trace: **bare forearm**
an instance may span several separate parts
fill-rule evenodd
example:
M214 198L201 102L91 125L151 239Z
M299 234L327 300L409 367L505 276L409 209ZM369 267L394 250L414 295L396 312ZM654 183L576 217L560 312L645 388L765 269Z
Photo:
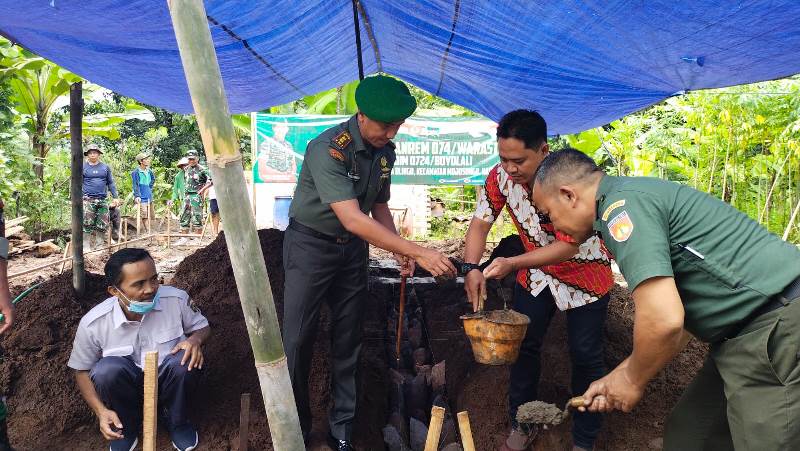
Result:
M522 268L538 268L544 266L556 264L566 261L573 257L577 253L578 249L577 245L561 241L556 241L548 245L510 258L512 264L515 269Z
M476 218L472 218L471 222L465 238L464 261L470 263L480 263L480 261L486 248L486 243L487 237L492 225L489 223Z
M203 328L195 331L190 334L188 338L195 340L198 345L202 345L206 342L210 335L210 328L211 327L207 326Z
M90 378L88 371L76 371L76 381L80 392L89 407L97 414L107 408L100 399Z
M633 384L642 386L655 376L686 344L689 338L688 334L684 329L684 312L682 303L673 278L669 277L658 277L647 280L634 289L633 296L635 302L633 351L628 360L627 373Z
M376 204L371 212L373 219L385 227L393 233L398 234L390 211L387 204Z
M627 362L628 372L632 383L641 386L645 385L660 372L663 367L679 353L685 346L690 336L682 330L671 330L665 329L659 330L639 331L635 329L642 329L647 326L635 326L634 335L634 349Z

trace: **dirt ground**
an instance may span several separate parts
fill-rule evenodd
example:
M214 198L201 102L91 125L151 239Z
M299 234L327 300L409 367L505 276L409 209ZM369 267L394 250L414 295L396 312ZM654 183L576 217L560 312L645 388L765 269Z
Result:
M103 449L104 442L94 419L76 389L72 372L65 366L79 319L84 313L107 296L101 276L87 275L88 291L85 297L76 300L71 288L70 271L48 280L18 306L16 327L1 341L6 353L0 369L0 383L9 399L9 428L13 444L21 450L74 450ZM183 259L175 270L173 284L188 291L212 324L212 337L205 349L206 358L201 395L194 401L193 418L201 432L201 450L239 450L239 402L241 393L252 393L249 449L273 450L239 301L223 236ZM469 410L477 450L492 450L499 444L508 428L506 394L509 368L475 364L459 316L468 311L460 284L450 282L442 285L418 283L414 286L424 311L425 326L434 363L445 360L448 399L453 411ZM358 450L384 450L381 429L387 422L390 395L387 356L387 302L395 302L395 287L371 279L362 357L359 369L359 407L354 431ZM694 342L651 383L644 399L632 414L608 414L597 450L639 450L658 449L664 418L704 358L705 347ZM543 351L544 362L540 394L541 400L562 405L569 396L569 368L564 314L556 314L549 329ZM323 308L316 344L310 386L315 419L312 450L326 450L321 443L326 433L330 375L328 367L330 326L329 313ZM614 288L607 326L607 363L610 368L630 353L633 304L625 288ZM283 306L282 232L262 229L259 233L279 317ZM545 434L538 449L559 450L570 444L568 423ZM448 254L459 258L459 246L447 242ZM162 428L158 449L170 449ZM496 308L503 304L493 295L487 304ZM178 257L174 251L165 254L162 262ZM19 292L29 281L15 285L14 292Z

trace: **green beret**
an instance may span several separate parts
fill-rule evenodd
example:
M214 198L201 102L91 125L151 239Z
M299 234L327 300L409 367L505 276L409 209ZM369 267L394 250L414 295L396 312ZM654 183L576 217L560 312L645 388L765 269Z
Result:
M360 112L373 120L388 123L396 122L404 120L413 114L417 106L416 101L404 83L392 77L381 75L366 78L360 82L355 92L355 100Z

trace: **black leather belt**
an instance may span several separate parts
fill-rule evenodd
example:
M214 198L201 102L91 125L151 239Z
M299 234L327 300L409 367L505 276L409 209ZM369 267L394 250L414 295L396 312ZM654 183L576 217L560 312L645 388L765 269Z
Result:
M737 325L727 334L725 339L737 337L744 327L760 316L775 310L784 306L796 299L800 298L800 276L788 284L781 293L773 296L764 304L757 309L743 321Z
M292 219L290 221L289 228L298 232L308 235L334 243L341 244L345 244L352 240L355 237L352 235L341 237L337 237L329 235L319 232L296 221Z

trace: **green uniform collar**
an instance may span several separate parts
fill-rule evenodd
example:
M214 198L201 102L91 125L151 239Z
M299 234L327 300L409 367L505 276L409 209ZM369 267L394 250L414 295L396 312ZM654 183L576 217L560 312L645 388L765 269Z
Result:
M599 183L596 194L596 220L600 219L601 212L601 208L604 204L605 199L607 194L614 188L616 181L616 177L611 176L604 174Z
M352 143L354 147L354 152L365 152L371 155L371 147L366 144L363 139L360 132L357 115L353 115L347 122L347 128L351 136L353 141Z
M602 239L603 222L601 219L601 215L605 208L607 194L611 192L616 185L617 179L618 178L604 174L598 185L595 198L596 200L596 213L595 220L593 224L593 229L601 235L599 235Z

